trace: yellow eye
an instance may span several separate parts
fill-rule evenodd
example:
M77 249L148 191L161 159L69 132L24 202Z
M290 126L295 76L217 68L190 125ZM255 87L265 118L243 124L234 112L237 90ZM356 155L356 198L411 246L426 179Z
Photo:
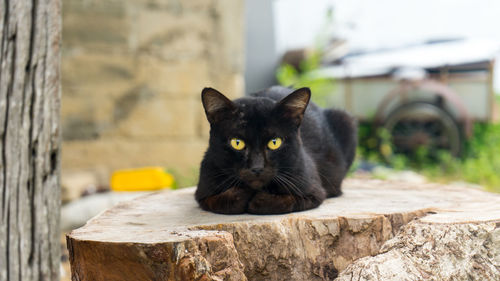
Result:
M269 149L274 150L278 149L281 145L282 143L282 139L278 137L279 138L274 138L269 141L268 144L267 143Z
M236 138L232 138L230 141L231 146L236 150L241 150L245 148L245 142L243 140Z

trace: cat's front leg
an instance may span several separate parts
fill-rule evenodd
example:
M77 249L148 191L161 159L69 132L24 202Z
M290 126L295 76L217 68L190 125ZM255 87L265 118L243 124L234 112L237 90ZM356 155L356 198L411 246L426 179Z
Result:
M319 194L310 194L305 196L301 196L288 194L273 194L266 192L259 192L253 197L248 206L248 212L254 214L280 214L311 209L320 205L325 196L319 192Z
M288 213L293 211L296 200L293 195L285 194L273 194L265 192L257 192L249 203L248 208L248 213L255 214L262 214L260 215L269 214L277 214Z
M217 213L226 214L240 214L245 212L247 208L248 203L254 194L254 191L245 188L237 187L232 187L221 193L204 198L199 200L200 207L205 210Z

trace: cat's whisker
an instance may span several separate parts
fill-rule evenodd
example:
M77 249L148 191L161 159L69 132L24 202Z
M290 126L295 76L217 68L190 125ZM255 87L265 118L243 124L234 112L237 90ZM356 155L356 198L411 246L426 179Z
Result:
M288 191L288 187L294 190L296 194L292 194L294 199L295 203L299 203L301 205L301 209L305 208L305 204L304 200L298 200L298 198L303 198L304 196L303 192L292 182L283 177L280 177L281 180L289 184L286 184L287 188Z
M213 175L212 176L216 178L224 176L233 176L234 172L234 169L230 168L226 168L228 169L220 169L218 173L216 173Z
M306 183L310 182L308 180L303 177L302 177L297 178L297 175L287 171L286 168L290 168L288 167L279 167L286 170L282 171L283 174L286 174L291 177L296 178L300 181ZM327 176L326 176L318 170L317 171L317 172L320 177L321 178L325 180L328 184L332 185L331 181L329 180Z
M294 190L296 195L303 197L304 195L303 191L294 183L288 180L288 182L290 182L290 187Z
M295 182L297 182L302 185L307 185L308 183L308 182L305 178L295 175L288 174L284 172L281 173L281 174L283 178L287 179L289 181L294 184L295 187L299 190L301 189L295 184Z
M226 185L226 184L231 182L237 177L233 176L229 176L221 182L214 188L214 192L219 193L223 191L225 188L226 190L228 185Z
M292 197L295 203L297 203L297 195L291 192L290 190L291 186L290 186L283 181L283 177L282 179L279 175L276 175L274 179L273 177L273 180L276 179L276 182L284 187L291 196L292 194ZM302 200L300 200L302 204L303 204Z
M301 209L304 209L305 207L305 200L304 200L301 198L306 198L306 196L303 192L293 181L295 179L299 180L299 181L303 180L301 178L293 177L292 178L289 174L288 176L291 179L287 179L287 176L286 174L282 174L282 180L285 180L290 183L290 187L298 194L295 194L302 199L299 200L297 200L295 196L294 198L296 203L299 201L300 206L301 204ZM303 182L302 184L308 184Z
M276 175L273 179L277 184L285 188L287 192L291 195L293 195L293 194L290 190L286 183L282 181L280 177L278 176L280 175Z
M286 183L286 186L294 191L294 194L302 196L304 196L303 192L297 186L292 180L287 178L285 174L278 174L277 176L279 177L282 182Z
M297 176L287 175L286 174L282 174L282 176L292 182L297 183L303 185L307 185L308 181L305 179Z
M328 185L333 186L333 183L329 180L327 176L326 176L320 172L318 170L318 176L319 174L320 178L324 179L328 184Z
M278 174L276 177L276 180L280 186L281 186L289 193L287 194L294 195L294 192L291 191L288 183L284 181L283 180Z

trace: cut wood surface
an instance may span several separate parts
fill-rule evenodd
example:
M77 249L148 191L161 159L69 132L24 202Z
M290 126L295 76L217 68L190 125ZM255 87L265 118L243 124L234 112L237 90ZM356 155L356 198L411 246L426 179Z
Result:
M73 280L331 280L337 277L342 280L416 280L433 278L437 280L496 280L500 279L500 196L475 189L435 184L421 184L373 180L347 179L344 184L342 197L327 199L319 208L299 213L263 216L251 215L219 215L200 210L193 198L194 188L156 193L121 203L89 221L85 226L71 232L67 238Z

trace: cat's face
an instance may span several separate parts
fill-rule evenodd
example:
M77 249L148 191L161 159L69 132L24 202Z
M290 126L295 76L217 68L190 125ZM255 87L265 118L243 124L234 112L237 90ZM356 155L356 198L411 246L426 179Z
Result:
M247 97L232 101L213 89L205 89L202 93L202 99L207 117L211 125L210 142L206 157L212 157L213 161L221 171L222 176L236 177L241 182L254 189L258 190L270 183L278 173L283 174L290 168L296 159L300 149L299 127L310 97L309 89L299 89L279 102L266 98L253 98Z

